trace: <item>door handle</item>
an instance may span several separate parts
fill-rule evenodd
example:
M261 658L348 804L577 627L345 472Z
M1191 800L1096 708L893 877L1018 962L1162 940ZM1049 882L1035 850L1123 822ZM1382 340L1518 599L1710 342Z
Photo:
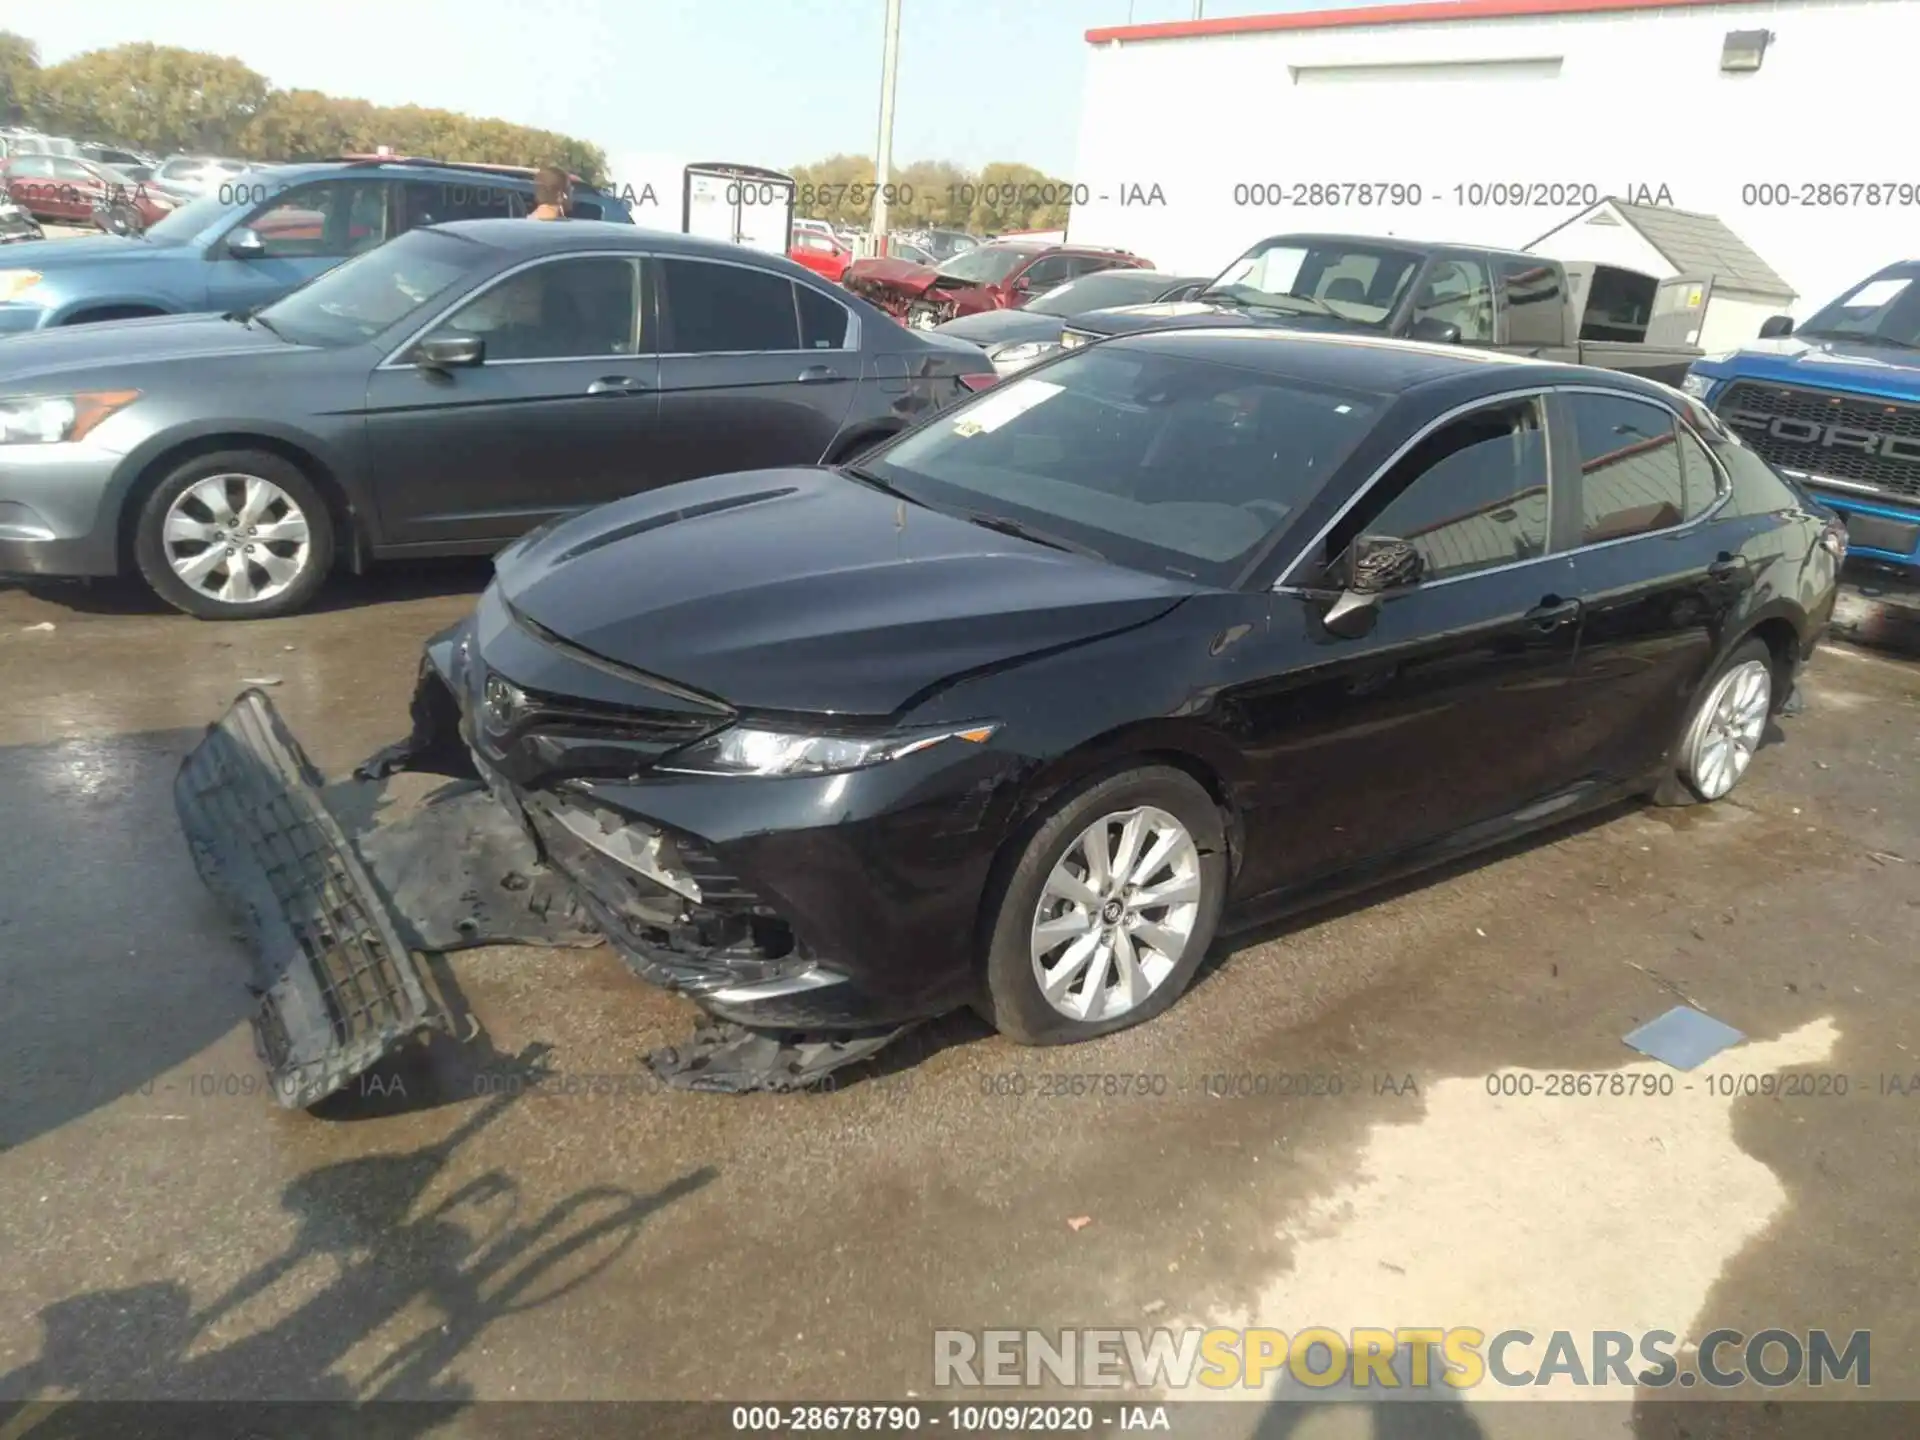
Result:
M1576 619L1583 607L1578 599L1561 599L1555 596L1548 596L1525 614L1524 619L1540 631L1549 632Z
M833 367L823 364L817 364L804 368L797 377L800 383L818 383L841 378Z
M631 395L645 392L648 388L645 382L634 377L615 375L602 377L592 382L587 388L587 395Z

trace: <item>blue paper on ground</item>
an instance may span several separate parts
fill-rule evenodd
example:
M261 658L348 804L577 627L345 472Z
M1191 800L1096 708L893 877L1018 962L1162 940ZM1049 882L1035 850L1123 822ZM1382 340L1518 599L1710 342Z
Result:
M1624 1043L1640 1052L1680 1070L1691 1070L1726 1049L1745 1040L1743 1033L1704 1013L1687 1006L1677 1006L1625 1036Z

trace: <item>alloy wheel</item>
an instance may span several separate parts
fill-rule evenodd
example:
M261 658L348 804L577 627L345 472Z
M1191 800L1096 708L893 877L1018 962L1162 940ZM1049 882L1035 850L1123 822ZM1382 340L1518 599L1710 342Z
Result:
M1730 792L1746 772L1763 735L1771 704L1772 676L1767 663L1749 659L1731 668L1721 677L1703 705L1694 724L1684 764L1686 778L1704 800L1718 800Z
M297 502L282 487L258 476L232 473L209 476L189 486L169 505L160 535L167 565L184 584L202 596L230 604L261 603L276 598L296 582L310 561L309 522Z
M1080 832L1053 867L1042 890L1032 924L1030 946L1034 976L1047 1003L1060 1014L1078 1021L1105 1021L1143 1004L1181 964L1198 920L1202 888L1199 851L1183 823L1163 809L1145 806L1105 815Z

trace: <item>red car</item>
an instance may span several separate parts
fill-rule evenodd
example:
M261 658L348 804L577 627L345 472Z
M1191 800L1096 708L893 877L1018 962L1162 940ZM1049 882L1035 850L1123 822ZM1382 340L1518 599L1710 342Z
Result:
M989 243L965 250L934 268L884 256L854 262L843 284L911 326L926 329L960 316L1023 306L1028 300L1082 275L1114 268L1153 268L1148 260L1123 251L1093 247L1015 241Z
M152 186L145 185L113 167L69 157L33 154L15 156L0 165L0 177L10 198L40 221L64 225L93 226L95 205L110 201L124 201L137 210L144 224L151 225L175 209L175 203Z
M854 251L829 233L796 227L789 251L789 258L813 272L837 283L844 283L850 266L854 263Z

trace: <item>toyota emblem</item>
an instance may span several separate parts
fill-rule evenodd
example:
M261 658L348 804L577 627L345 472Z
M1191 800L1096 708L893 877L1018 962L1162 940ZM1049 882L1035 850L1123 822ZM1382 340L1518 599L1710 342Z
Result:
M484 704L488 719L496 729L504 729L511 725L516 716L524 708L525 698L522 692L509 682L497 676L490 676L486 682L484 692Z

